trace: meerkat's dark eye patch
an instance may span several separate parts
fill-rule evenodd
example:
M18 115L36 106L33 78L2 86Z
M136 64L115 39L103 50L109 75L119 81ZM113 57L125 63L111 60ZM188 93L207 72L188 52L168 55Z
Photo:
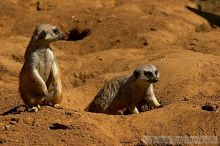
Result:
M153 73L149 71L144 71L144 75L147 77L153 76Z
M56 28L57 29L53 29L53 33L55 34L59 34L59 30Z
M138 78L140 76L140 72L138 71L134 71L134 73L133 73L136 78Z
M155 74L158 75L158 71L156 69Z

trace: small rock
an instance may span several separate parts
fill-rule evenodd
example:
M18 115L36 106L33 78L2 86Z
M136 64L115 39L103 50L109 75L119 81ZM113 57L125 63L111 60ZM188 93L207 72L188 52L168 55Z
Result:
M44 3L40 0L38 0L36 4L36 10L40 11L47 10L51 10L55 9L56 6L51 4L46 4Z
M49 124L49 129L54 130L64 130L69 129L71 128L67 125L58 123L54 123L50 125Z
M89 14L90 12L90 10L88 9L84 11L86 12L85 13Z
M99 59L98 57L99 61L103 61L103 60L100 56Z
M197 45L198 41L197 39L192 39L190 42L191 47L193 45Z
M12 119L11 117L11 121L13 121L18 122L19 120L19 118L17 118L13 117Z
M9 124L14 125L16 125L18 123L19 119L14 117L10 119L12 120L9 122Z
M72 116L74 114L72 112L66 111L64 113L65 115Z
M203 24L199 25L197 28L196 26L195 32L205 32L211 29L209 25L205 24Z
M37 1L36 5L36 9L39 11L43 10L43 3L41 1Z
M10 128L10 126L9 125L5 125L5 130L9 130Z
M116 15L113 15L109 16L109 18L117 18L117 16Z
M104 20L101 18L100 18L96 21L101 22Z
M0 130L5 130L5 128L6 124L4 123L0 123Z
M157 29L155 28L150 28L151 31L157 31Z
M147 144L142 140L141 140L134 146L147 146Z
M190 98L184 97L183 101L188 101L189 99Z
M9 124L14 125L18 124L17 123L16 121L10 121Z
M53 5L48 5L47 8L47 10L51 10L55 9L55 6Z
M210 103L208 102L206 102L206 104L202 106L202 110L211 111L216 111L219 107L219 105Z
M5 139L1 138L0 139L0 144L6 143L7 141Z
M148 42L146 41L144 41L143 44L144 46L148 46Z

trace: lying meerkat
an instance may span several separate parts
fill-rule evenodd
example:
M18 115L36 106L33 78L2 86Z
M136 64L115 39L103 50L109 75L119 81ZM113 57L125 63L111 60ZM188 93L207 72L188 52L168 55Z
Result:
M125 108L131 112L132 114L139 113L139 112L136 106L137 106L138 102L143 99L147 100L149 104L155 107L160 107L161 105L157 100L154 94L153 89L153 83L157 82L159 77L159 73L154 65L141 65L135 69L132 75L127 76L123 76L114 78L106 83L104 86L98 93L93 100L86 109L87 111L92 112L100 113L113 114L117 114Z
M19 90L21 97L26 105L30 107L32 111L38 111L41 105L51 105L55 107L58 107L61 101L62 97L62 88L58 65L53 51L51 47L50 48L50 43L64 38L64 35L59 31L57 27L49 24L42 24L37 26L30 41L25 53L24 57L25 61L20 73L19 80Z

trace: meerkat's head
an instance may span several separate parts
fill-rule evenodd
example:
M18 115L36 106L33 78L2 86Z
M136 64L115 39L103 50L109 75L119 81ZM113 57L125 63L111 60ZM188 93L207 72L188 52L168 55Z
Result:
M142 65L136 68L134 72L133 71L133 75L136 81L137 80L138 80L145 83L154 83L158 82L159 77L160 75L156 67L155 66L150 64L151 65Z
M64 35L61 33L57 27L50 24L41 24L37 26L34 32L32 37L32 41L36 42L39 41L49 42L48 43L58 40L60 40L64 39Z

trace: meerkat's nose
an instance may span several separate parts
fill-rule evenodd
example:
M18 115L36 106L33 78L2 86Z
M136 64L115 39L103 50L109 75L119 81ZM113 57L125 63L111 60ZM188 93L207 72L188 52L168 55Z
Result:
M61 40L65 39L65 35L63 33L59 33L58 35L58 39Z
M159 81L159 78L157 77L154 78L150 80L151 83L155 83Z
M153 82L154 83L158 82L159 80L158 79L154 79Z
M68 36L69 37L67 33L62 33L63 36L62 40L68 40Z

